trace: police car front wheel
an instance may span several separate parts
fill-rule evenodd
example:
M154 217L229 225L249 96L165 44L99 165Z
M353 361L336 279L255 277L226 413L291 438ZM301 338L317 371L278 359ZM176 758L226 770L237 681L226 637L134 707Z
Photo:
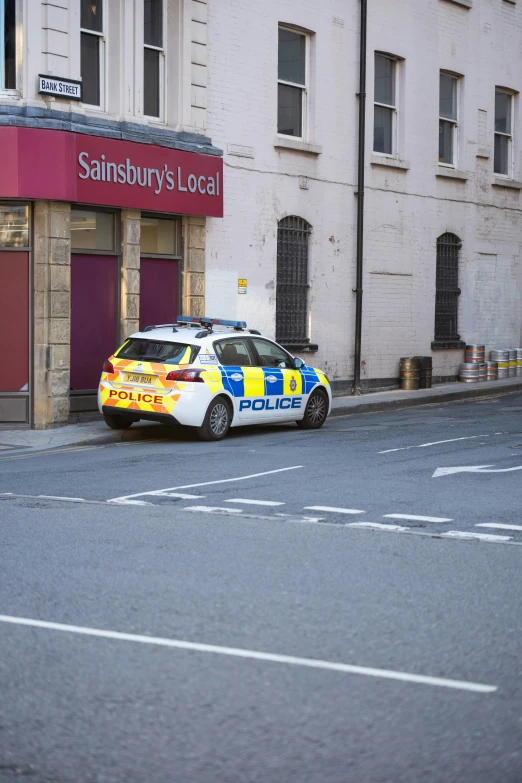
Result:
M202 440L207 441L216 441L225 437L230 427L231 419L231 410L228 402L223 397L219 397L211 403L208 409L201 427L197 428L198 437Z
M320 389L318 389L311 394L306 407L303 419L296 422L299 427L306 429L316 429L322 427L326 420L328 413L328 404L327 395Z

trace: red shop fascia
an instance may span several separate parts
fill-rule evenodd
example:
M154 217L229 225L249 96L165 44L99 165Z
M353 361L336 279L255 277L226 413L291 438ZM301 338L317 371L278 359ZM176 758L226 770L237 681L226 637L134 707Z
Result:
M223 217L223 162L221 157L177 150L165 147L64 131L21 127L0 127L0 148L2 152L2 175L0 179L0 198L31 200L39 199L179 214L214 217Z

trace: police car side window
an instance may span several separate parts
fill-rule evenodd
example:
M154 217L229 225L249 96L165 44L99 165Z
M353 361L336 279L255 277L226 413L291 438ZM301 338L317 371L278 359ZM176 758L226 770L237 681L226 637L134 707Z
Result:
M252 366L253 362L250 353L246 340L235 338L237 339L223 340L214 344L214 348L220 364L224 366Z
M289 356L285 351L278 346L274 344L264 340L256 338L252 338L252 341L255 347L260 360L259 363L261 367L271 367L275 368L284 362L288 368L291 366Z

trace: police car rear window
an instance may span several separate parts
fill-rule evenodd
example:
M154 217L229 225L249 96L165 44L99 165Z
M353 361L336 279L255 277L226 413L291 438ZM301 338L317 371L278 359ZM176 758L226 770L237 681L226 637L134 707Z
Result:
M140 338L131 338L119 351L116 356L121 359L155 362L165 364L189 364L193 362L196 355L199 350L199 346L188 345L183 343L165 342Z

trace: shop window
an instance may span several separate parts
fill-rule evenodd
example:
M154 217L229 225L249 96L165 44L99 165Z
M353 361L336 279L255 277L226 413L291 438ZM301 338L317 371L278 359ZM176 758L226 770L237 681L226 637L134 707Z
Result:
M115 213L80 209L71 209L71 247L75 250L88 250L114 252L115 248Z
M446 343L458 342L460 338L458 331L458 298L461 292L458 286L459 274L459 254L462 244L459 238L451 233L446 233L437 239L436 276L435 336L435 342Z
M162 114L162 102L164 71L163 21L163 0L144 0L144 68L143 111L146 116L160 118Z
M16 0L0 0L0 90L5 90L16 89Z
M0 204L0 247L5 248L20 248L29 246L29 211L28 207L24 205L6 204Z
M290 216L279 221L277 237L277 277L276 300L276 341L285 345L308 343L307 327L308 313L308 261L309 239L312 228L303 218Z
M101 106L103 98L103 70L104 45L103 26L103 0L81 0L81 73L83 85L83 103L95 106Z
M167 255L177 257L181 257L181 221L174 219L166 219L150 217L141 217L140 249L142 254L159 255Z

